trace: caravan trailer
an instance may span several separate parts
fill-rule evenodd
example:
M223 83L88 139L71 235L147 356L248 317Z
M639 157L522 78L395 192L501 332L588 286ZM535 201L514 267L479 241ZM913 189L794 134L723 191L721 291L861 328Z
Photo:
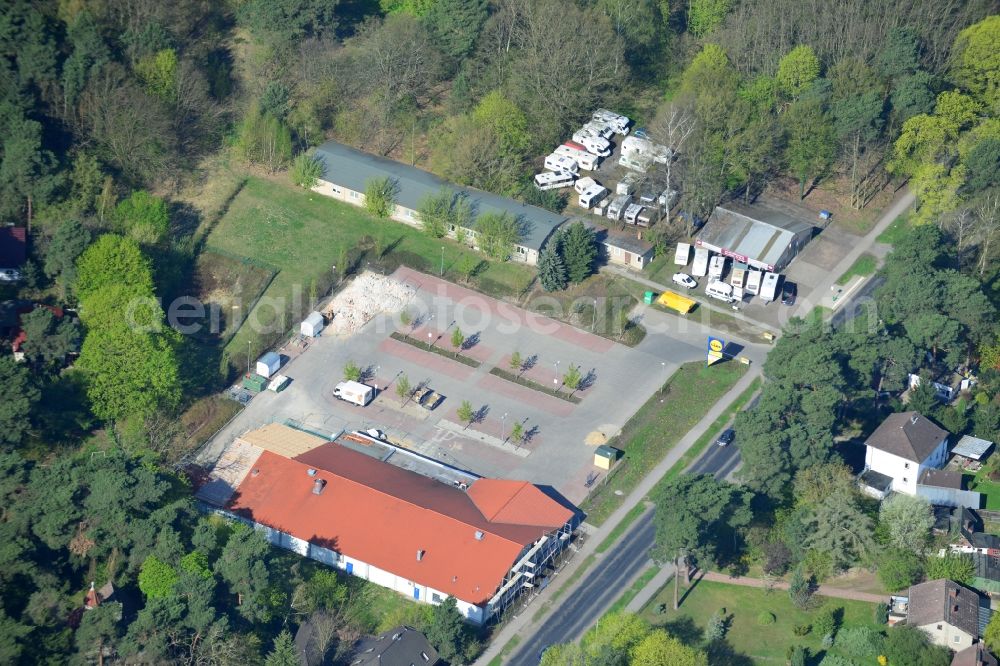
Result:
M639 216L643 209L642 205L633 203L628 205L625 209L623 217L624 222L628 224L637 224Z
M755 295L759 293L762 274L760 270L750 269L747 272L746 284L745 289L748 293Z
M776 273L765 273L762 280L759 293L760 298L765 302L769 302L773 301L777 298L780 281L780 275Z
M607 197L609 191L599 184L595 183L580 193L578 203L582 208L589 209Z
M692 266L691 275L699 277L703 277L707 275L710 253L707 248L696 248L694 261Z
M535 187L540 190L548 190L565 188L573 185L575 177L572 173L566 172L552 173L554 172L543 172L535 175L534 180Z
M609 219L617 221L621 219L623 213L630 200L629 195L619 195L609 204L606 216Z
M544 161L544 167L549 170L556 172L568 172L574 174L578 173L579 167L576 161L571 158L553 153L547 156Z
M581 146L577 148L578 144L571 145L567 142L559 146L555 149L554 154L568 157L576 161L581 169L592 171L597 169L601 161L600 157L589 152Z

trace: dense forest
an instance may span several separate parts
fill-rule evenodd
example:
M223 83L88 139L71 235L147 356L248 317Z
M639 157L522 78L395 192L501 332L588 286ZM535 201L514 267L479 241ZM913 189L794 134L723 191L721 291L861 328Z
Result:
M1000 245L1000 65L1000 19L995 2L734 0L235 0L220 2L131 0L8 0L0 11L0 223L28 229L29 257L19 284L0 283L0 302L44 303L24 317L24 361L0 346L0 560L0 659L5 663L289 663L289 635L305 617L324 617L333 652L380 626L365 592L297 558L272 551L258 535L198 515L178 464L179 416L226 381L206 359L209 342L165 327L163 302L188 292L200 214L177 196L186 188L211 184L213 160L271 178L328 137L432 170L453 181L559 209L566 201L528 186L541 157L600 105L627 114L679 157L654 176L681 193L681 208L703 217L724 197L754 197L770 186L803 195L832 182L845 208L862 209L883 189L907 181L919 198L913 221L922 224L886 268L878 323L843 333L804 323L783 339L765 370L772 382L757 410L740 422L747 483L765 520L777 515L781 529L807 529L814 517L786 496L796 474L835 459L835 443L868 425L877 391L898 387L906 371L981 364L982 387L969 402L934 413L949 429L998 436L997 256ZM426 630L441 652L457 661L477 650L447 605L404 619ZM80 611L91 582L116 592L95 610ZM821 573L845 563L834 558L813 565ZM664 224L662 242L686 231Z

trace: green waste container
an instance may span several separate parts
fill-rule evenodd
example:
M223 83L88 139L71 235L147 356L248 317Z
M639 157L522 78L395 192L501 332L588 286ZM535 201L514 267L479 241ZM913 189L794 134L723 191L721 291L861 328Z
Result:
M655 293L651 291L646 291L644 294L644 303L649 305L653 304L655 297Z
M255 374L245 375L242 383L243 387L251 391L260 392L266 388L267 384L267 380L265 377Z

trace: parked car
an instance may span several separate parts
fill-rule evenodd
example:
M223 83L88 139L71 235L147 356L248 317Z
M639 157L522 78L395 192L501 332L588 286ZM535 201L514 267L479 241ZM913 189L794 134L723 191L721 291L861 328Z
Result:
M693 289L697 287L697 281L695 280L689 275L682 273L677 273L672 276L672 282L688 289Z
M795 304L797 293L797 285L792 282L785 281L783 284L781 294L781 304L790 306Z
M732 443L735 437L735 431L731 428L727 428L729 429L724 430L716 441L716 445L723 447L727 446Z
M14 269L0 269L0 282L15 282L21 279L21 275L19 271Z
M648 140L650 137L648 131L644 128L638 128L633 131L633 136Z

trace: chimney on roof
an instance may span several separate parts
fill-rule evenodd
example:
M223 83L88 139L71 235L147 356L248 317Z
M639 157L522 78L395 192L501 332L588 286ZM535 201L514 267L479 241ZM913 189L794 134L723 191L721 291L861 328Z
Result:
M950 596L953 598L957 598L959 593L959 588L955 587L950 590Z
M474 535L476 540L482 541L484 538L484 532L480 530L476 530Z
M418 549L416 553L416 559L419 563L420 560L421 562L426 550Z
M311 477L316 475L317 474L317 470L313 468L309 468L306 473Z
M314 481L312 492L313 494L320 495L323 491L326 484L326 480L317 478Z

